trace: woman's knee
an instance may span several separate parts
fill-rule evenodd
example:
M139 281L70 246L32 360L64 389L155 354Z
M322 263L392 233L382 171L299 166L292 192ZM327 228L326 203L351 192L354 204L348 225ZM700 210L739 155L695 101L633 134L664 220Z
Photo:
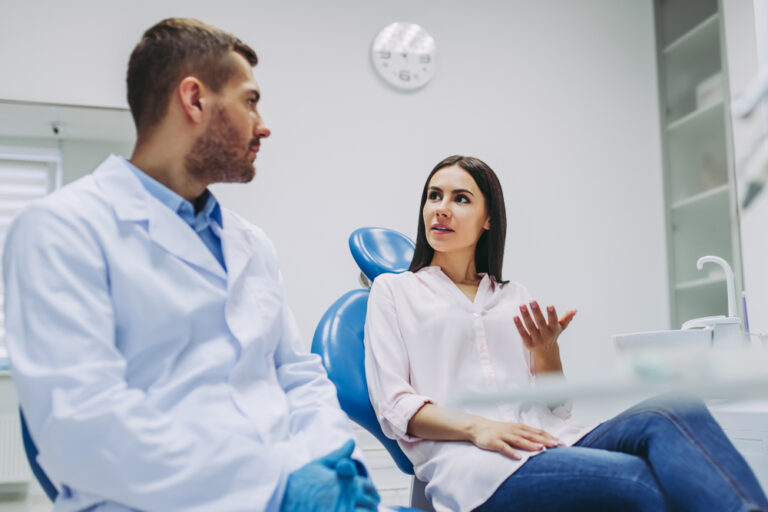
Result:
M611 510L618 510L638 512L663 512L670 509L668 505L664 494L656 482L644 482L637 481L627 483L619 488L622 490L621 494L614 496L612 502L616 504Z
M507 507L513 502L523 505L521 510L556 511L564 510L573 511L620 510L643 512L649 511L662 512L668 509L665 498L651 469L642 458L623 453L590 448L563 447L551 450L531 459L505 482L504 488L495 501L505 503ZM548 492L541 492L544 487Z
M602 488L607 502L614 504L613 510L621 510L642 512L651 511L657 511L661 512L669 509L665 496L656 478L647 463L640 458L634 457L630 459L626 459L621 462L622 472L604 479Z
M714 420L705 403L697 397L677 395L665 395L660 397L656 397L640 403L635 407L630 410L633 414L639 414L646 417L649 421L670 422L676 423L697 424Z

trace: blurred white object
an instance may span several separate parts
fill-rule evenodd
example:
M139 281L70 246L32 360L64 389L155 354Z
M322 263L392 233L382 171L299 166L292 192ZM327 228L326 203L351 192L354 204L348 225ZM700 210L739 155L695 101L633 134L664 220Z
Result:
M741 94L732 101L732 112L734 116L741 118L750 116L760 103L765 100L768 95L768 73L764 73L755 79L743 90Z
M752 147L737 165L737 172L743 177L738 180L743 183L739 194L742 208L747 209L752 202L762 191L768 178L768 142L764 136L752 143ZM731 103L731 110L734 118L748 118L757 110L760 104L765 103L768 98L768 71L755 78Z
M612 339L616 348L622 352L629 351L680 348L709 347L712 345L712 330L697 329L695 330L665 330L630 333L613 335Z
M723 78L721 73L717 73L705 79L696 86L695 91L697 109L702 109L718 103L722 101L724 97L723 90Z
M611 337L619 354L617 365L618 372L627 378L645 381L659 381L669 379L703 379L709 376L710 371L703 354L710 350L713 344L713 329L697 329L695 330L674 330L641 332L615 335Z

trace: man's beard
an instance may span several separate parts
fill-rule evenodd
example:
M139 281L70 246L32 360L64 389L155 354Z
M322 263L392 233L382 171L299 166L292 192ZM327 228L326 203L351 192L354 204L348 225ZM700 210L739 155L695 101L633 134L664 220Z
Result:
M255 169L252 162L249 158L248 146L242 143L242 138L230 121L224 109L220 106L216 106L210 123L203 134L198 137L185 159L185 167L190 176L207 183L219 183L223 182L240 183L250 182L255 177ZM258 142L252 140L251 145Z

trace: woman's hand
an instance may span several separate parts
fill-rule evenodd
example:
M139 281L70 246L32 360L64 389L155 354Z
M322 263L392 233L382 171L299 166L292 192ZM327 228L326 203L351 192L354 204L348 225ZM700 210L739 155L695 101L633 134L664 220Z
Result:
M551 305L547 307L547 317L546 320L537 302L533 301L528 305L520 306L522 321L520 316L514 316L514 322L526 348L535 354L551 352L557 349L557 340L560 334L565 330L576 314L578 310L571 310L558 320L555 308Z
M537 451L562 445L561 441L542 430L533 428L519 423L500 422L479 417L477 422L470 431L470 440L478 447L485 450L496 451L518 461L522 457L514 448L530 451Z

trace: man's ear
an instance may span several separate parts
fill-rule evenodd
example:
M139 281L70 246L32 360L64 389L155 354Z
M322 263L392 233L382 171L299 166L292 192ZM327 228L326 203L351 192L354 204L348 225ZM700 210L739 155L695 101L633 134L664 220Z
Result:
M177 88L178 98L179 98L182 110L186 116L191 122L200 123L203 117L203 108L205 101L203 98L204 93L202 83L195 77L189 76L182 79Z

